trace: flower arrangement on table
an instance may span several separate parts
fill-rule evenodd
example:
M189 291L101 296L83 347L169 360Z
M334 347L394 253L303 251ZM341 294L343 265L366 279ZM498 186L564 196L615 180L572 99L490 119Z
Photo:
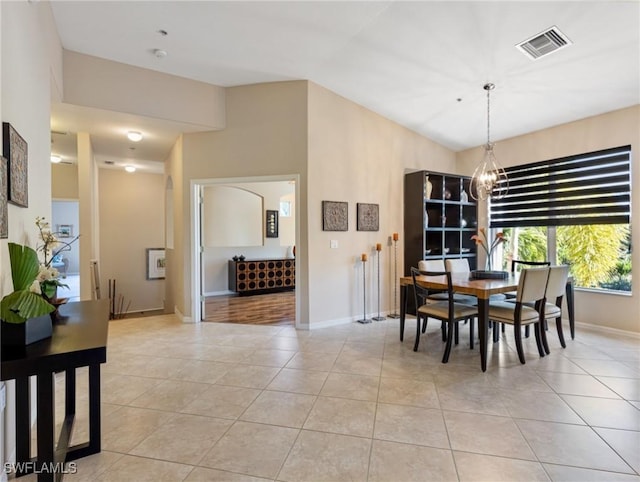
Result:
M497 246L505 242L504 232L498 232L492 242L490 244L488 238L487 233L485 228L482 227L477 230L479 234L471 236L471 239L475 241L476 245L481 246L487 254L487 261L486 265L487 271L492 271L492 256L494 251Z
M14 291L3 297L0 303L0 318L4 321L10 323L23 323L28 319L51 313L56 310L55 301L57 287L68 287L59 281L59 272L51 266L53 259L62 252L70 250L72 245L79 237L78 235L69 242L60 242L56 236L51 230L48 222L43 217L36 217L36 224L42 244L35 249L15 243L8 243L9 255ZM38 251L43 252L43 262L38 258Z

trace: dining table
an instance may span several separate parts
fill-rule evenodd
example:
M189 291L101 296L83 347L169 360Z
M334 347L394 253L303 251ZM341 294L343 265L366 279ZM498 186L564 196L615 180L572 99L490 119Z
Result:
M473 279L466 273L452 273L452 287L456 293L475 296L478 301L478 324L481 366L482 372L486 371L490 320L488 316L490 299L492 295L510 292L517 290L519 281L519 273L508 273L508 277L501 279ZM413 284L413 280L411 276L400 277L400 340L403 340L405 320L407 310L408 290ZM427 277L422 275L416 277L416 282L429 289L446 291L448 288L446 276ZM573 283L571 278L567 281L566 294L566 299L572 340L574 338L575 330L573 299ZM497 341L497 329L494 333L494 342Z

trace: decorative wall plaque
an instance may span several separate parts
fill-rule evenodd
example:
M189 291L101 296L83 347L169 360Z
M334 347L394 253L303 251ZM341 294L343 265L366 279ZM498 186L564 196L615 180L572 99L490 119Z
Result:
M357 231L379 231L379 205L375 204L357 203Z
M323 219L323 231L348 231L348 203L346 202L322 201Z

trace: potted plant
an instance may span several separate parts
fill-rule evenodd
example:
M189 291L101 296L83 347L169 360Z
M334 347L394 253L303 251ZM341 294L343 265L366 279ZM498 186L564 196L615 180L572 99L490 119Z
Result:
M36 251L29 247L14 243L8 243L11 271L14 291L3 297L0 303L0 314L2 329L2 344L7 345L27 345L51 336L52 332L52 321L50 315L56 308L43 297L38 277L40 270L40 263Z
M52 261L59 253L70 249L71 245L79 236L75 237L71 242L61 243L50 229L49 224L43 217L36 217L36 224L42 244L35 249L15 243L8 243L11 271L14 291L3 297L0 303L0 316L2 328L2 345L26 345L51 336L52 332L52 318L57 314L57 288L65 285L60 282L58 272L52 265ZM42 252L44 261L40 262L37 250Z

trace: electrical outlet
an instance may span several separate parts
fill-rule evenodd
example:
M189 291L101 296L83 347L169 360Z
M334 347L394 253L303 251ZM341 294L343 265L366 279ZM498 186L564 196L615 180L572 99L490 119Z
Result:
M330 248L333 249L337 249L338 247L338 240L330 240Z

